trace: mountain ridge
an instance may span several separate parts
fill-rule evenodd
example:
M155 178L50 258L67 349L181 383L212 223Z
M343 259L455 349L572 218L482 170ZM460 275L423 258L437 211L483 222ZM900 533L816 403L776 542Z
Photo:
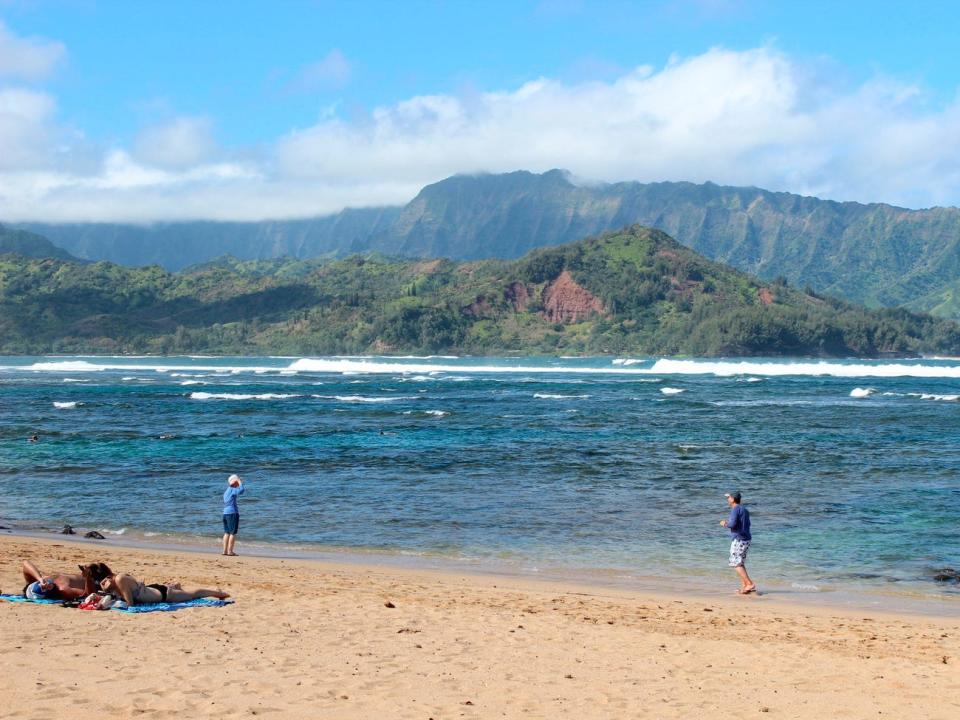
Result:
M495 175L458 175L426 186L406 206L348 210L318 219L256 223L171 223L145 229L134 226L81 226L25 225L79 256L94 260L114 252L112 259L139 265L154 261L174 270L227 253L247 260L287 255L300 258L372 251L411 257L447 257L464 261L486 257L516 258L536 247L556 245L635 223L657 227L703 255L771 281L780 275L796 285L871 306L902 306L960 318L960 209L947 207L912 210L882 203L841 202L752 187L737 187L683 182L576 184L561 170L538 174L524 171Z

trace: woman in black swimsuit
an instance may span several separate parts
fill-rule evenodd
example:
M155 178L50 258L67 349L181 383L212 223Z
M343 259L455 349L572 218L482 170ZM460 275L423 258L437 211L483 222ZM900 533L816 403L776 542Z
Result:
M185 602L196 599L210 597L220 599L228 598L229 594L219 589L199 589L191 591L184 590L179 583L157 584L145 584L129 574L119 573L105 578L100 582L101 589L120 596L130 605L170 602L170 603Z

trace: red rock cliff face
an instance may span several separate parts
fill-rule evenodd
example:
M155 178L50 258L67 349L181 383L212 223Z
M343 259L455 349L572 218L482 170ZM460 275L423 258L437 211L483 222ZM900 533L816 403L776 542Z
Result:
M557 323L570 323L577 322L594 313L603 313L604 309L601 301L575 282L568 270L564 270L551 284L546 287L543 293L544 316L552 322Z

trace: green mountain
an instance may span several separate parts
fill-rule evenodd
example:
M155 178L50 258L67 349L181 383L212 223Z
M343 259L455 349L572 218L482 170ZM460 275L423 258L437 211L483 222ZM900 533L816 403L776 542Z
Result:
M902 310L867 310L795 290L782 281L768 284L700 256L660 231L636 226L600 237L532 252L519 259L463 262L395 260L375 254L336 260L219 260L173 274L157 266L131 268L105 262L83 265L73 262L30 259L13 255L0 256L0 353L94 352L190 352L311 354L381 352L536 353L625 353L713 355L886 355L960 352L960 324Z
M534 248L562 244L586 236L637 223L661 229L700 253L770 281L781 276L793 284L869 306L902 306L960 318L960 303L955 299L960 272L960 208L909 210L882 204L842 203L759 189L677 183L576 185L560 170L537 175L525 171L499 175L456 176L428 186L405 207L346 210L334 216L306 220L247 223L196 222L149 225L26 225L80 257L136 265L156 263L175 270L228 253L244 260L288 256L302 258L373 251L409 257L447 257L452 259L517 258Z
M23 230L10 228L0 225L0 255L11 253L32 258L52 258L66 260L78 260L74 256L51 242L46 238L38 234Z

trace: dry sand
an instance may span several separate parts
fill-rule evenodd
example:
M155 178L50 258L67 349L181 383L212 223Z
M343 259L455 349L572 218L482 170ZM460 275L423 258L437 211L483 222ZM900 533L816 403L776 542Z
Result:
M66 715L88 718L182 717L363 718L704 718L708 717L835 718L960 718L960 617L898 616L791 605L769 596L708 600L381 567L124 548L113 545L0 536L0 589L20 591L19 561L30 557L46 572L67 571L81 563L100 559L150 582L179 578L186 586L220 584L237 598L233 606L136 615L0 602L0 718L46 718Z

